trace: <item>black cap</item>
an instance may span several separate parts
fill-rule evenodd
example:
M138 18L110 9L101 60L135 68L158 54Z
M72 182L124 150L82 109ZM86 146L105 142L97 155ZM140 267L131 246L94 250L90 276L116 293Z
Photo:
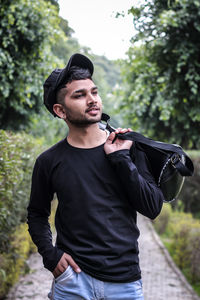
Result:
M55 116L57 116L56 115L53 110L53 106L56 102L56 93L62 85L66 83L69 72L70 67L75 66L77 66L84 69L88 69L90 71L91 75L92 76L94 69L93 64L89 58L81 54L75 53L77 54L72 55L69 60L65 68L63 69L55 69L46 80L43 85L44 89L44 103L48 110Z

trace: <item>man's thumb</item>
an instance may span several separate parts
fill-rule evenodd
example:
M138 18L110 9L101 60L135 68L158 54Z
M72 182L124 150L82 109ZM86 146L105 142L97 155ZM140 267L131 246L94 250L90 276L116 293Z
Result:
M116 133L114 132L112 132L109 136L106 142L109 144L113 144L112 143L115 137Z

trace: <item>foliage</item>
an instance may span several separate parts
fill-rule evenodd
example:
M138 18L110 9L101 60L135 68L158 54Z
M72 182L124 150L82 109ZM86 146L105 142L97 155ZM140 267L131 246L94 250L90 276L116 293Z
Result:
M200 25L199 21L200 13L200 2L195 0L164 0L160 1L154 0L147 0L138 5L134 5L128 12L133 15L133 20L137 33L132 39L133 45L128 52L128 58L125 62L124 69L125 84L128 83L123 93L123 99L122 108L126 109L126 116L132 125L156 139L178 143L187 148L197 148L200 144L199 130L200 126L200 58L199 54L200 42Z
M1 252L0 257L0 299L3 299L7 293L10 287L18 280L23 268L23 273L28 272L28 266L25 265L25 261L31 253L36 251L36 248L32 242L30 236L28 232L27 224L24 223L17 226L16 231L10 237L10 250L7 252Z
M169 203L163 206L162 211L160 215L154 222L156 230L162 228L162 235L164 242L168 249L172 257L177 265L183 272L189 281L200 295L200 291L196 288L200 283L200 267L199 263L200 255L200 221L193 218L191 214L175 211L169 208ZM165 224L165 227L163 231L162 224ZM167 222L166 221L166 215L168 215Z
M30 191L30 184L33 164L35 157L41 148L40 142L35 140L29 136L23 133L15 135L1 130L0 133L0 247L1 251L8 251L10 246L10 236L14 231L16 226L26 221L26 208L28 203Z
M72 54L73 53L79 52L81 47L80 46L77 40L78 39L73 38L72 35L74 32L74 30L68 25L68 21L60 17L60 21L59 25L60 29L64 32L66 38L63 38L63 36L61 36L57 39L56 43L53 43L52 47L52 51L55 56L59 58L62 63L60 67L62 68L63 67L66 65L66 62Z
M50 2L51 2L52 5L55 5L59 10L59 5L58 0L44 0Z
M190 218L181 218L177 224L175 226L174 234L174 238L172 243L171 245L171 249L173 252L173 257L177 265L182 269L188 268L190 264L189 257L189 251L188 246L189 240L189 236L191 229L193 226L193 220L190 214Z
M200 269L199 265L200 253L200 221L195 220L191 218L182 218L176 227L176 231L174 234L173 241L171 245L171 249L175 263L186 273L190 281L196 283L200 283Z
M0 299L3 299L11 286L18 280L20 275L29 271L26 260L31 253L36 251L36 248L33 243L29 234L26 222L27 210L26 210L29 200L31 176L34 162L36 157L44 148L40 146L43 140L34 139L25 133L15 134L1 130L0 133L0 247L1 251L0 258ZM52 201L52 213L50 219L51 226L53 227L54 218L56 206L56 202Z
M42 87L44 79L49 70L50 65L52 69L53 60L50 48L51 44L55 43L58 37L63 36L59 26L58 7L47 1L40 0L36 1L32 0L13 0L15 1L3 0L0 5L0 21L1 25L0 34L0 72L1 76L0 95L0 128L5 129L10 129L14 130L23 129L29 124L31 114L40 110L42 94Z
M37 251L36 247L33 243L29 234L28 230L28 226L26 223L22 223L16 227L14 232L10 235L10 247L9 252L1 252L0 257L0 299L4 299L8 291L19 279L20 275L25 275L23 274L30 272L29 267L26 261L29 256L33 253ZM54 221L57 204L56 198L52 203L51 213L49 221L53 232L55 232L55 226Z
M172 209L170 205L165 205L162 211L162 213L158 216L154 225L156 230L159 234L161 234L165 233L168 227L170 221L170 217L172 213Z
M106 107L109 107L109 112L113 105L111 93L119 77L119 73L114 63L104 57L93 55L88 47L81 46L76 39L72 37L74 30L69 27L68 21L58 16L59 5L57 0L40 0L36 1L30 0L16 0L12 1L6 0L0 3L0 18L1 22L0 37L0 74L1 79L0 94L0 128L12 130L25 130L36 136L45 136L45 142L50 143L57 141L64 136L66 131L64 123L57 119L52 118L45 110L42 105L43 91L42 87L44 81L53 69L58 68L63 68L71 55L76 52L79 52L94 58L97 71L94 77L98 84L103 99L105 99ZM109 93L109 101L106 101Z
M93 79L95 83L98 87L100 95L102 100L103 106L103 111L111 116L112 124L115 127L121 127L122 125L120 113L117 113L117 109L119 106L119 100L115 93L119 86L121 82L121 78L119 70L119 64L117 61L113 61L108 59L104 56L100 56L92 54L89 54L91 55L87 55L90 57L94 64L95 68Z
M64 121L56 117L56 118L51 114L47 111L45 107L42 107L39 115L36 114L32 115L31 120L31 125L27 131L28 133L36 138L41 136L42 144L46 147L48 147L56 143L67 136L68 129L67 126Z
M16 134L0 130L0 247L1 251L0 258L0 298L4 296L12 284L18 279L22 269L27 270L24 266L26 259L31 252L35 251L35 247L32 242L27 229L26 220L27 213L26 209L29 201L31 176L34 162L37 155L42 149L41 144L41 140L36 140L24 133Z

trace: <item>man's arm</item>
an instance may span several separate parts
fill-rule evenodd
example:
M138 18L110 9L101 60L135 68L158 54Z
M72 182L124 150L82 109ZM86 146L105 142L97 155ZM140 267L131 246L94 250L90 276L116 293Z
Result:
M32 178L32 182L30 200L28 207L28 222L29 232L31 236L33 241L37 247L39 252L43 258L43 262L45 267L52 272L55 268L63 253L62 251L53 246L52 241L52 235L48 219L50 215L51 211L51 202L53 198L53 192L50 187L49 182L49 178L47 174L40 161L37 158L34 168Z
M120 132L121 134L129 130L125 129L123 131L120 129L115 132L111 133L105 144L104 149L106 153L109 160L117 173L124 188L124 190L133 208L133 209L150 218L153 219L160 213L162 206L164 198L162 193L155 183L153 177L150 173L147 166L145 154L141 152L141 156L140 158L142 167L140 173L136 166L133 162L130 156L130 149L132 145L131 141L115 139L117 140L113 143L112 143L115 138L116 133Z
M34 168L32 178L32 183L30 201L28 208L28 220L29 232L31 236L33 241L38 248L38 252L42 255L43 259L44 266L53 273L54 277L56 277L63 273L69 264L73 268L75 272L79 273L81 270L70 255L62 251L52 244L52 235L48 219L50 215L51 211L51 203L53 196L52 186L50 182L50 175L47 169L43 166L48 164L40 162L37 158Z

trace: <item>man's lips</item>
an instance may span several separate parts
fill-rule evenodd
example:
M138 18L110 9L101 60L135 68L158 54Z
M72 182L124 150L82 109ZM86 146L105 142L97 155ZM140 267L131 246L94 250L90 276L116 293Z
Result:
M95 107L90 107L92 108L89 108L85 111L88 112L96 112L100 110L99 108Z

